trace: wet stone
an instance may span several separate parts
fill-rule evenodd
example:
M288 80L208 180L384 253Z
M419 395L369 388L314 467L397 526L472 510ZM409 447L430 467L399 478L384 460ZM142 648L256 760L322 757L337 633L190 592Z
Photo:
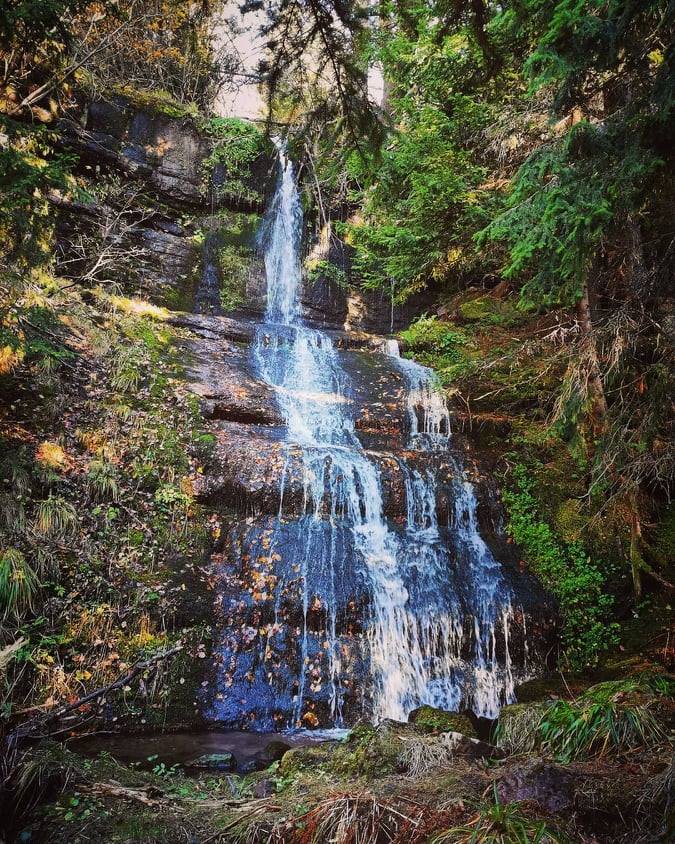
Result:
M220 752L222 753L205 754L185 763L185 767L192 769L219 772L233 772L237 770L237 761L233 753L227 752Z

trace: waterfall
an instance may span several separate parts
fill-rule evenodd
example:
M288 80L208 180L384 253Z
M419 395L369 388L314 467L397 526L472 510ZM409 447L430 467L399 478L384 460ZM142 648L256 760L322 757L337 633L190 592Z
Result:
M290 560L276 587L275 619L268 635L268 643L278 628L283 595L300 582L301 616L293 640L297 677L284 681L292 699L290 726L301 724L307 699L326 690L331 722L338 727L343 722L345 694L355 694L340 632L346 610L338 607L349 585L362 582L368 595L362 632L349 632L350 640L361 641L368 680L362 690L364 711L376 719L405 719L412 709L425 703L453 710L466 705L481 716L495 717L501 705L514 697L508 642L512 600L499 566L479 533L475 493L451 447L450 415L443 395L428 369L399 357L396 341L385 341L377 354L388 356L406 388L407 450L424 458L419 465L402 456L392 458L403 476L405 491L405 525L399 527L386 517L381 467L357 436L351 377L328 334L305 325L300 309L302 210L293 166L282 143L277 143L279 159L276 188L258 236L268 278L265 321L258 327L252 354L257 375L274 389L286 423L283 446L287 455L283 473L290 471L290 452L301 454L303 504L293 539L284 539L290 530L282 503L269 540L263 546L270 568L282 546ZM452 462L454 511L447 525L438 522L436 464L441 460ZM261 532L246 540L247 557L257 558ZM313 618L325 618L318 641Z

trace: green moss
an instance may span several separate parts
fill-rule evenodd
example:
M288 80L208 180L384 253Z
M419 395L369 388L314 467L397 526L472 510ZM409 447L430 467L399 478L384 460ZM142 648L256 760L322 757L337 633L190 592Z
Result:
M566 661L574 668L597 665L601 656L618 643L618 625L607 621L614 602L606 589L607 574L602 561L591 560L580 541L566 542L560 540L547 522L541 517L533 480L526 467L515 464L509 477L510 488L503 490L502 497L509 515L508 532L522 548L528 562L547 588L558 598L563 622L562 637Z
M363 724L355 727L350 734L347 742L337 748L331 761L330 769L339 775L350 777L361 777L371 780L394 773L398 767L398 761L402 748L402 743L394 731L384 726L377 728L369 724Z
M586 526L586 519L582 513L581 503L579 499L567 499L558 506L554 516L553 524L558 534L567 542L577 541L581 539L584 530Z
M489 296L482 296L459 304L459 312L464 321L479 323L485 325L497 325L505 327L512 327L526 320L527 316L517 309L510 299L499 299Z
M182 103L177 100L168 92L164 90L147 90L139 89L127 84L114 86L113 91L129 100L135 106L140 109L174 118L189 118L196 121L200 116L198 108L194 103Z
M424 705L410 712L409 720L416 728L425 732L458 732L466 736L477 738L475 730L469 718L464 715L435 708L429 705Z

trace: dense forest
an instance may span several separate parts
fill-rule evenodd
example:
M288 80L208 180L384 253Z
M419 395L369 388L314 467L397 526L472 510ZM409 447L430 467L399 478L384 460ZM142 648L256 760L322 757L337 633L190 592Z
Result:
M675 833L675 556L673 376L675 233L673 113L675 5L669 0L276 0L229 5L215 0L0 0L0 841L369 844L670 841ZM264 104L255 120L237 114L237 91L254 86ZM247 67L236 44L248 33L262 45L256 68Z

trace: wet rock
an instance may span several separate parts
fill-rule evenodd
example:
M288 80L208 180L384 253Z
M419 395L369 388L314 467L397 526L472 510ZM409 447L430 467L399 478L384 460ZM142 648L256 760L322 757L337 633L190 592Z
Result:
M279 511L283 478L283 495L284 509L286 513L300 512L303 497L302 466L300 449L288 449L283 441L251 426L222 421L213 430L217 440L209 472L197 480L195 490L198 500L214 504L221 503L236 507L243 512L250 506L263 513L275 513Z
M261 799L269 797L276 793L276 788L275 783L271 780L267 778L257 781L253 787L253 796L256 798Z
M493 745L475 738L470 737L458 732L451 731L440 733L439 740L446 748L450 756L464 757L470 759L497 759L505 757L504 751Z
M273 762L281 760L285 753L291 749L291 745L281 740L274 739L267 743L263 751L264 755Z
M198 757L186 763L186 767L192 769L219 772L232 772L237 770L237 761L233 753L225 751L220 753L206 754Z
M544 760L538 759L530 761L525 761L506 773L500 780L497 788L500 802L507 803L523 801L535 801L545 812L558 813L569 809L574 805L576 775L568 769Z
M448 732L459 733L468 737L476 738L476 732L471 721L468 716L435 708L428 705L423 705L409 713L408 720L419 730L425 732Z
M184 348L189 354L186 370L190 379L190 390L200 398L202 414L208 419L223 420L245 424L281 426L284 422L274 390L253 374L247 349L219 338L200 337L184 342Z
M272 764L281 760L285 754L291 750L291 745L279 740L272 740L266 745L264 749L255 754L253 761L256 770L264 770L271 766Z

